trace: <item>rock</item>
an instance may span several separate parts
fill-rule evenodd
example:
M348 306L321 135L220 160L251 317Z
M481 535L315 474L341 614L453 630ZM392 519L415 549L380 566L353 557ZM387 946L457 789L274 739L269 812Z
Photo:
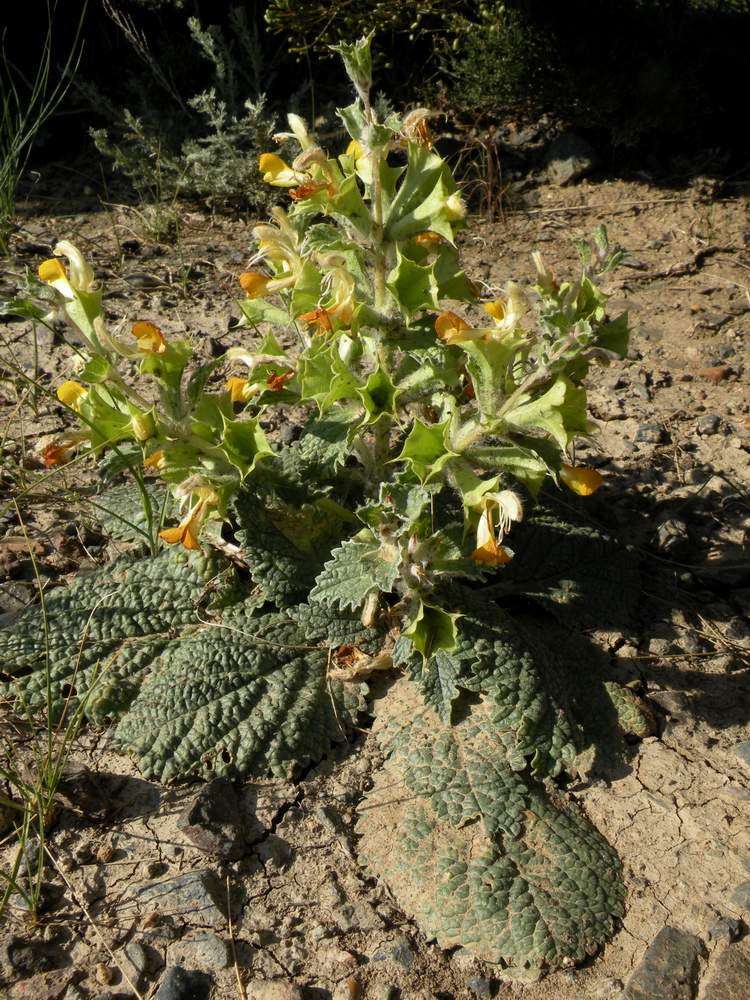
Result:
M596 991L596 997L602 1000L620 1000L622 994L623 984L621 980L613 977L607 977L601 981Z
M715 435L719 430L721 426L721 420L719 416L714 414L707 414L699 419L696 424L696 429L697 433L703 436Z
M118 963L122 971L136 988L140 988L146 977L159 969L164 963L160 953L136 940L131 940L117 955Z
M698 959L703 947L699 938L673 927L665 927L657 935L647 950L643 958L629 978L623 996L623 1000L693 1000L697 985Z
M701 1000L745 1000L750 994L750 941L744 939L728 946L711 964L708 975L704 983Z
M682 691L670 690L663 691L648 691L648 699L660 707L666 714L672 718L679 718L685 715L688 711L690 707L690 703L689 696Z
M697 375L708 380L714 384L718 384L732 374L732 367L725 365L719 365L702 369L696 372Z
M492 984L491 980L480 976L472 976L466 980L466 986L473 995L484 1000L492 997Z
M372 961L394 961L403 967L407 972L412 967L415 957L414 952L408 939L404 935L400 935L391 942L385 946L377 950L372 956Z
M167 970L153 1000L208 1000L211 986L211 978L203 972L193 971L188 971L179 966L173 966Z
M275 868L281 868L289 862L292 853L290 845L287 841L275 834L269 834L267 838L258 845L256 852L258 859L263 863L270 862Z
M708 929L708 940L732 942L737 941L741 936L745 928L742 921L734 918L722 916ZM748 984L750 987L750 980Z
M167 908L172 916L195 923L206 924L211 926L222 925L226 922L226 891L214 873L206 869L186 873L169 879L151 882L133 888L129 894L141 907L145 904L154 904L155 909Z
M746 558L736 558L730 557L708 561L696 571L697 575L702 582L708 586L732 589L746 586L750 580L750 561Z
M746 740L734 745L732 749L737 756L741 759L743 763L750 767L750 740Z
M236 793L232 784L227 778L217 778L202 787L179 816L176 823L177 827L197 848L224 860L238 860L244 852L243 822Z
M52 969L57 964L53 959L48 950L40 941L28 941L20 938L12 937L2 944L2 964L19 976L30 976L34 974Z
M69 995L68 988L81 974L80 970L72 968L38 974L13 985L7 995L7 1000L62 1000Z
M171 947L169 953L170 960L183 967L204 970L217 970L227 968L232 962L229 944L223 939L213 932L200 930L192 930Z
M377 990L373 995L373 1000L396 1000L399 996L399 992L398 988L392 985L385 985L377 989Z
M669 439L666 430L662 425L652 422L648 422L640 425L637 430L634 439L636 443L657 445L664 443Z
M687 524L683 519L676 517L667 517L658 524L656 531L656 541L660 550L675 554L678 550L687 548L690 544Z
M589 174L598 164L598 156L592 144L585 139L571 132L564 132L550 143L545 158L548 176L553 183L561 186L577 180Z
M740 909L745 910L750 910L750 881L737 885L733 891L731 897L731 902Z
M252 980L247 986L247 996L253 1000L303 1000L303 995L299 987L287 981L277 980L266 981L262 980ZM161 998L155 998L155 1000L161 1000Z

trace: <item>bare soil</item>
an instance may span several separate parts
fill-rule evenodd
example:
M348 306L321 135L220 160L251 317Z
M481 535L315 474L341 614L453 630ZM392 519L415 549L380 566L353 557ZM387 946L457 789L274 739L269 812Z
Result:
M628 308L634 330L629 358L592 372L590 401L599 432L579 448L579 458L602 469L607 486L588 502L588 512L642 553L643 597L631 631L592 633L616 678L647 698L657 717L657 734L633 745L627 762L567 789L623 859L628 896L626 917L616 936L587 967L555 973L538 982L516 983L462 951L447 954L425 939L356 861L355 810L379 757L375 741L362 731L297 783L260 781L239 788L242 807L253 822L249 842L240 859L224 863L193 845L175 823L195 787L164 788L141 779L128 759L112 752L107 731L83 731L73 761L88 770L64 797L50 835L49 905L34 927L12 910L0 958L8 998L134 996L151 994L167 967L179 964L210 973L212 1000L247 997L305 998L456 998L524 996L528 1000L587 1000L620 996L651 942L666 925L698 937L697 962L678 996L717 999L735 994L710 991L723 955L744 945L725 919L750 919L750 756L740 745L750 738L750 554L750 396L746 380L750 339L750 224L744 195L718 196L705 184L674 192L621 180L542 189L499 222L472 224L461 242L467 272L493 291L531 271L530 251L538 248L561 277L576 270L574 238L605 222L612 242L631 251L626 265L611 276L612 312ZM190 335L207 356L237 342L230 326L238 274L248 265L253 221L184 213L179 241L170 246L152 244L124 215L98 212L61 217L36 208L25 221L0 288L0 298L10 297L23 267L35 267L59 238L71 239L91 258L108 292L110 321L152 319L168 334ZM66 424L63 414L10 370L0 383L3 492L19 499L0 519L0 611L10 612L36 599L29 543L47 586L111 557L111 550L76 497L93 482L93 472L78 463L45 479L39 456L45 443ZM70 353L46 332L17 321L0 328L2 360L53 387L68 375ZM169 895L143 902L133 887L206 869L214 872L224 895L220 919ZM98 809L96 788L107 798Z

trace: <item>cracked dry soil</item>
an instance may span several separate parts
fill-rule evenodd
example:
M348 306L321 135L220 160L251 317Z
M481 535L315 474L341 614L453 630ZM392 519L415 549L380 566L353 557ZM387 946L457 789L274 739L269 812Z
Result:
M750 398L745 381L750 337L750 225L741 188L724 197L697 187L667 192L638 183L610 181L534 191L535 201L494 224L474 223L462 239L466 271L492 290L530 271L529 251L539 248L561 276L576 266L571 240L606 222L611 240L632 252L627 264L611 276L612 311L629 308L634 333L629 358L592 373L590 399L599 430L576 457L603 470L607 486L588 502L588 512L641 552L643 576L641 601L630 630L590 632L613 678L648 700L656 716L656 734L630 745L624 759L599 761L567 791L620 853L627 887L627 912L617 935L586 967L555 973L538 982L514 982L460 950L445 954L421 935L356 861L354 817L380 753L365 731L359 732L296 783L264 780L237 786L229 833L219 845L201 840L185 818L199 793L195 786L163 787L140 779L129 760L112 752L107 731L82 732L52 827L44 911L34 927L12 910L0 953L0 975L10 1000L150 996L175 964L207 974L196 987L215 1000L293 998L456 998L523 996L527 1000L735 1000L750 991L750 757L750 560L746 550L750 510ZM247 265L252 223L186 214L179 244L165 249L127 231L125 219L91 211L63 218L33 210L18 236L0 297L13 290L15 273L45 257L58 237L73 239L90 255L107 289L112 322L124 316L157 320L165 332L192 335L208 356L236 342L228 323L238 274ZM84 507L70 498L93 481L93 473L76 467L23 497L22 514L44 582L53 583L112 555ZM4 492L39 468L39 448L66 418L39 398L35 414L11 377L0 383ZM0 611L11 611L35 598L31 559L16 516L7 513L0 527ZM40 332L38 364L45 385L66 378L69 353ZM32 370L30 326L13 322L2 327L2 354ZM18 753L31 735L15 729ZM8 713L1 722L7 735L15 730Z

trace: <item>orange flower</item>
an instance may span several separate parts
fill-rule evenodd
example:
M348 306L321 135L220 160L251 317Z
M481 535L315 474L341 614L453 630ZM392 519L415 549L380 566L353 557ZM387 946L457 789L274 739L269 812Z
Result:
M43 459L45 466L52 467L67 461L69 452L73 449L73 445L60 444L58 445L48 445L44 450L43 455Z
M267 379L267 384L272 391L280 391L288 381L294 377L294 370L288 370L281 372L271 372Z
M247 297L251 299L261 297L265 294L270 278L258 272L250 271L242 273L239 277L239 283L245 292Z
M598 471L585 467L576 467L564 464L560 467L560 478L567 487L580 496L589 496L596 492L604 483L604 479Z
M466 339L465 332L471 329L468 323L456 314L450 311L445 311L438 316L435 321L435 330L439 338L449 344L458 343Z
M199 537L202 526L209 514L211 509L217 505L219 498L213 490L205 486L193 491L193 495L198 495L199 499L188 512L186 516L177 527L165 529L159 533L159 537L168 544L182 544L187 550L196 550L200 549Z
M490 509L486 508L480 519L477 531L477 548L471 553L471 559L478 564L489 566L507 565L511 560L512 556L499 542L496 534Z
M163 450L157 450L145 459L143 463L145 468L153 468L158 470L162 465L164 458L164 454Z
M324 332L332 332L332 326L330 317L328 311L324 308L320 307L303 314L297 318L307 326L318 326L316 333L321 334Z
M136 338L138 349L144 353L163 354L166 350L166 341L160 329L153 323L146 321L139 321L134 324L132 328L132 335Z
M414 237L414 241L420 246L427 249L432 249L443 242L443 238L438 233L428 230L418 234Z
M289 194L294 202L305 200L323 190L326 190L330 198L335 194L335 190L332 184L320 182L310 182L289 190Z

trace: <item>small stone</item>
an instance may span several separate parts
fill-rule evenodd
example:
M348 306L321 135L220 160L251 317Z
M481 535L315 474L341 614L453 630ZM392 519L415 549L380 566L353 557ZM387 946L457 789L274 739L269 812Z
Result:
M736 755L750 768L750 740L746 740L734 745L733 750Z
M114 981L115 977L115 972L111 966L102 962L97 964L95 971L95 977L98 983L105 986L111 985Z
M121 969L133 985L139 988L147 976L154 972L164 964L163 960L160 954L152 948L144 945L138 941L132 940L117 954L118 962Z
M378 949L372 956L372 961L395 961L407 971L412 967L415 957L414 952L408 939L403 935L399 935L391 942L383 947Z
M275 834L269 834L267 838L258 845L256 852L258 859L263 863L269 862L274 866L278 868L284 867L290 860L292 851L291 847L287 841Z
M708 929L708 938L712 940L730 942L736 941L741 937L744 930L744 926L743 921L733 918L722 916Z
M231 782L225 778L216 778L201 788L177 819L177 828L199 849L224 860L236 860L242 856L244 849L243 824L236 792Z
M648 695L648 699L660 707L666 714L672 718L681 718L688 712L690 705L689 697L682 691L667 690L663 691L649 691Z
M661 444L668 440L668 436L665 428L659 424L650 422L641 424L635 434L635 442L656 445Z
M388 984L380 987L373 995L373 1000L398 1000L399 992L397 987Z
M492 997L492 984L491 980L480 976L472 976L466 980L466 986L475 996L484 999Z
M702 369L696 372L697 375L708 380L713 384L717 384L729 377L732 372L731 367L726 365L719 365Z
M554 183L561 186L577 180L589 174L598 164L598 156L593 146L585 139L571 132L564 132L549 144L545 159L549 178Z
M39 941L27 941L13 936L2 947L2 964L9 965L12 970L20 975L27 976L51 969L55 964L47 950Z
M656 531L656 541L660 551L676 553L679 549L683 549L690 545L687 523L683 519L676 517L667 517L658 524Z
M226 891L212 870L197 870L172 878L155 882L151 882L132 888L131 893L140 905L151 903L159 909L168 901L170 913L174 916L189 921L214 926L226 923Z
M171 947L169 953L170 960L181 966L206 970L217 970L226 968L231 965L231 956L229 944L215 933L208 931L195 930L190 932Z
M211 984L211 978L203 972L193 971L188 971L179 966L173 966L167 970L153 1000L208 1000Z
M719 416L715 414L708 414L698 419L696 426L697 433L703 436L708 436L716 434L719 430L721 426L721 420Z
M622 980L612 977L607 977L601 981L596 992L596 997L602 1000L620 1000L622 995L623 985Z
M731 895L731 902L738 908L744 910L750 910L750 881L739 884L740 885L736 886Z
M247 990L248 997L254 1000L303 1000L303 995L299 987L287 981L277 980L264 981L255 979L248 983Z
M673 927L665 927L657 934L642 959L629 978L623 996L623 1000L694 1000L699 956L704 948L697 937Z

